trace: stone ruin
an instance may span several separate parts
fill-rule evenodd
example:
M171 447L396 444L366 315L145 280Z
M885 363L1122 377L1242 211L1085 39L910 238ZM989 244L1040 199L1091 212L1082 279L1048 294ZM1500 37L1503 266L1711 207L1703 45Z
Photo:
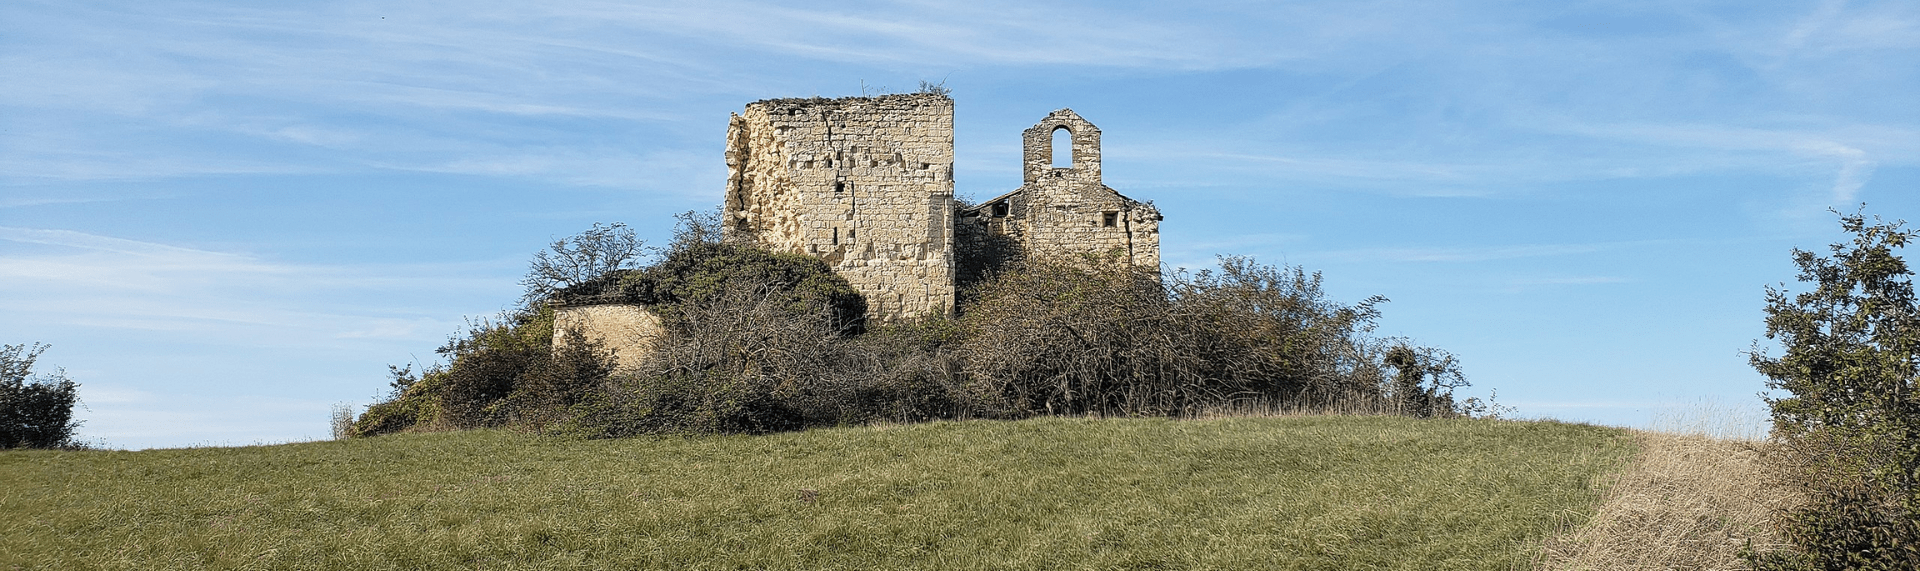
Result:
M953 153L954 101L941 94L916 93L873 97L773 99L751 103L729 120L725 156L728 172L721 219L726 239L760 244L776 252L802 253L823 259L867 299L870 319L885 320L955 313L956 293L1018 255L1096 253L1157 270L1159 263L1159 212L1153 205L1125 197L1102 182L1100 130L1068 108L1057 110L1023 133L1023 186L973 206L954 200ZM661 334L659 320L643 307L602 305L558 306L555 327L557 345L566 331L576 330L613 348L622 367L633 366ZM1063 131L1070 148L1054 152L1056 134Z
M1114 254L1120 261L1159 270L1159 223L1163 218L1155 206L1128 198L1102 183L1100 130L1068 108L1055 111L1023 133L1023 185L1016 190L956 211L957 250L956 265L960 268L957 283L961 288L985 277L990 272L1016 255L1070 255L1080 253ZM1056 137L1063 132L1071 149L1053 149ZM1062 165L1059 157L1071 157Z

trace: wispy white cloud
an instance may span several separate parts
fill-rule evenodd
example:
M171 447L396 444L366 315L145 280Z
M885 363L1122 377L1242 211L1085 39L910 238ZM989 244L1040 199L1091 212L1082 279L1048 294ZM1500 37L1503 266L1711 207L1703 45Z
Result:
M1180 140L1186 158L1311 180L1414 184L1403 191L1448 196L1492 194L1487 183L1649 176L1776 163L1783 133L1737 122L1676 125L1660 100L1692 74L1674 55L1717 50L1743 55L1828 44L1856 49L1910 49L1915 17L1896 3L1836 4L1743 25L1684 6L1645 12L1685 23L1658 34L1594 37L1555 32L1553 10L1498 11L1472 3L1378 1L1309 6L1118 7L1101 4L874 2L812 6L736 1L682 4L579 1L554 3L348 3L326 10L199 5L122 9L37 5L24 13L56 33L115 39L97 46L26 44L0 66L9 89L0 104L35 110L61 109L333 151L314 158L154 149L104 131L62 142L33 133L34 143L1 147L0 173L51 179L121 179L203 173L307 172L383 168L544 178L565 184L631 184L595 142L533 137L488 140L520 120L679 124L712 114L700 98L717 94L732 103L794 73L837 63L899 71L1010 67L1049 73L1092 66L1121 73L1158 74L1259 68L1346 79L1333 101L1368 101L1379 70L1412 70L1406 87L1437 95L1434 104L1493 116L1458 145L1428 150L1404 149L1407 139L1460 138L1452 125L1409 123L1400 139L1312 150L1261 144L1255 133L1213 133L1214 141ZM1560 133L1698 150L1693 154L1585 147L1566 153L1540 152L1517 132L1535 131L1553 111L1580 118ZM1848 137L1826 138L1863 151L1872 165L1912 159ZM1834 189L1839 195L1872 170L1868 163L1847 162ZM687 148L687 137L636 146ZM1276 106L1296 109L1302 93Z
M1835 203L1847 203L1853 201L1858 192L1871 176L1876 165L1874 161L1867 159L1867 152L1831 141L1811 141L1801 147L1805 152L1834 159L1841 164L1831 189L1832 199Z
M1627 278L1612 276L1573 276L1569 277L1549 277L1516 279L1511 281L1512 285L1521 286L1552 285L1587 285L1625 283L1633 281Z
M1376 248L1332 251L1309 254L1312 258L1350 262L1378 262L1470 263L1531 258L1561 257L1594 253L1624 248L1666 243L1662 241L1630 241L1624 242L1573 244L1540 244L1480 247L1426 248Z
M0 240L25 243L62 246L88 250L127 254L145 257L181 257L231 259L238 259L238 256L153 243L102 236L67 230L12 227L0 227Z
M12 197L0 198L0 208L20 208L38 206L69 204L78 204L98 202L107 202L115 199L108 198L72 197Z
M1091 65L1124 67L1217 68L1250 65L1276 57L1272 51L1236 50L1231 38L1223 38L1176 12L1154 15L1121 12L1099 4L1084 4L879 2L798 7L760 2L709 2L638 7L625 4L583 3L560 7L558 11L631 29L695 39L712 45L754 48L760 51L832 61L899 64L950 62L955 65Z
M689 196L710 197L721 188L726 168L720 161L685 150L666 150L645 154L613 149L560 148L527 150L496 150L480 156L470 156L435 165L389 165L397 169L496 176L522 177L561 181L574 185L638 189Z
M142 449L160 447L257 445L309 441L329 438L327 416L333 403L322 400L225 394L161 394L125 386L95 386L82 383L79 393L87 409L77 435L82 440L103 441L107 447L121 449Z
M454 315L429 317L379 306L358 306L354 301L368 294L417 299L499 292L510 278L497 275L501 268L471 264L429 264L396 266L295 264L269 261L243 254L203 250L57 229L0 227L0 244L33 244L52 248L0 248L0 307L9 313L78 326L150 330L202 331L245 340L261 327L282 331L273 342L295 342L299 339L390 337L407 334L436 335L451 326Z
M1908 2L1849 2L1845 0L1823 0L1810 7L1811 11L1793 22L1776 44L1785 52L1811 52L1822 55L1853 51L1920 48L1920 11Z
M366 338L395 339L417 338L424 332L430 332L435 335L445 333L446 321L428 318L402 319L379 318L371 320L370 327L366 329L341 332L335 337L354 339Z

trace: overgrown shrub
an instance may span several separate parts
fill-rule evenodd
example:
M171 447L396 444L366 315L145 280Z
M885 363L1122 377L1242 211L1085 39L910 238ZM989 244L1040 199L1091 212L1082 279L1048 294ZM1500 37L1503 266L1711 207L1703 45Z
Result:
M774 253L758 246L722 241L717 214L688 212L681 214L673 243L658 262L642 268L609 270L598 277L556 290L551 298L567 304L616 303L645 305L670 327L685 330L690 327L687 313L695 308L738 302L736 289L756 290L765 300L792 314L823 314L836 333L857 333L863 325L867 306L863 297L819 258L798 254Z
M595 435L618 435L645 432L762 432L844 423L866 418L858 403L872 395L862 392L865 378L848 373L863 369L856 344L846 339L863 331L865 299L817 257L774 253L753 246L722 242L710 219L684 214L674 244L659 263L636 271L613 273L596 283L560 292L569 302L594 301L644 304L660 318L668 334L638 371L606 383L596 397L574 411L578 416L568 430Z
M1909 266L1894 252L1920 233L1902 229L1903 222L1868 224L1862 215L1841 215L1842 227L1854 236L1851 242L1831 245L1831 258L1795 249L1800 281L1812 283L1814 290L1794 295L1770 286L1767 291L1767 336L1780 342L1786 353L1777 359L1756 348L1751 357L1752 366L1769 378L1769 387L1786 393L1770 400L1782 480L1805 496L1806 503L1783 516L1783 534L1796 550L1756 555L1755 562L1761 569L1920 569L1920 391L1920 303L1916 303Z
M1349 306L1326 298L1320 273L1308 273L1303 268L1266 266L1243 257L1221 257L1219 271L1202 270L1190 276L1178 274L1169 277L1170 292L1178 308L1180 331L1191 347L1189 359L1198 364L1201 377L1222 380L1221 392L1308 408L1344 407L1375 408L1383 392L1380 341L1369 336L1380 313L1376 306L1388 300L1376 295Z
M520 311L498 320L481 320L470 324L467 332L450 340L436 351L449 361L446 365L430 367L414 378L410 368L394 369L394 393L385 401L372 405L353 426L353 436L370 436L417 428L455 429L510 425L543 426L558 421L563 410L583 400L588 391L597 387L613 369L611 354L597 343L577 337L559 351L554 350L553 310L543 305L538 308Z
M1399 342L1387 350L1383 359L1385 364L1395 369L1391 391L1391 400L1398 413L1419 417L1445 416L1464 411L1454 401L1451 390L1466 384L1456 358L1448 352L1435 348L1415 347Z
M889 324L857 335L847 335L830 310L798 311L779 294L780 285L738 278L710 303L688 304L681 309L682 328L675 328L637 372L612 378L576 412L577 416L567 431L589 436L620 436L645 433L757 433L879 421L908 422L964 417L977 407L955 400L964 394L953 353L944 349L952 328L943 317Z
M81 423L73 418L72 409L78 401L76 383L65 376L64 370L36 375L32 370L37 359L48 347L37 343L30 347L24 344L0 345L0 449L15 448L52 448L75 447L80 444L74 440L74 432Z
M714 295L708 302L682 305L670 335L635 374L613 381L601 406L618 408L617 418L601 422L609 435L636 432L766 432L833 423L837 401L831 375L837 368L837 331L823 314L793 312L772 286L741 280ZM614 427L614 419L627 425Z
M1082 259L1038 257L1022 260L977 288L959 323L961 330L957 346L969 401L979 404L987 416L1016 416L1097 412L1115 414L1156 414L1169 412L1188 398L1173 372L1185 365L1163 351L1177 343L1177 332L1172 331L1166 293L1152 272L1100 256Z
M979 288L961 319L960 360L970 397L989 415L1077 414L1180 415L1239 403L1312 409L1345 408L1428 415L1453 413L1451 389L1466 385L1452 357L1433 349L1396 345L1393 353L1405 388L1384 385L1383 341L1368 336L1383 298L1373 297L1351 306L1326 299L1319 276L1297 268L1276 268L1233 256L1220 259L1220 269L1167 276L1108 256L1024 259ZM1391 395L1402 395L1414 410L1386 400Z

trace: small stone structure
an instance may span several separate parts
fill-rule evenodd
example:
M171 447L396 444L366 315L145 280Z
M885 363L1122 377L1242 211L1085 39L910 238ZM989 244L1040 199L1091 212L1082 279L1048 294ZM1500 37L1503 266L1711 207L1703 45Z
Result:
M1068 108L1053 112L1023 133L1023 186L975 206L957 206L953 196L953 101L942 94L917 93L874 97L774 99L751 103L729 120L725 158L728 170L723 209L723 230L728 240L757 243L776 251L820 256L866 298L870 318L884 321L924 315L952 315L959 289L988 276L995 268L1020 255L1107 254L1125 262L1158 269L1160 212L1151 204L1133 200L1104 185L1101 174L1100 130ZM556 347L565 331L577 329L617 350L622 367L635 365L661 335L659 320L640 306L587 305L557 307ZM1054 165L1054 136L1063 130L1070 145L1066 164Z
M1111 254L1123 261L1157 270L1159 266L1159 223L1163 218L1155 206L1125 197L1102 182L1100 130L1068 108L1053 112L1023 134L1023 187L958 211L956 227L959 246L959 282L963 287L980 279L1009 258L1019 254L1066 255L1081 253ZM1054 137L1063 130L1071 145L1069 163L1055 166Z
M637 368L665 334L660 318L646 307L639 305L605 303L607 304L563 305L555 307L554 337L553 344L555 351L567 346L566 332L578 331L584 338L600 342L603 347L613 350L617 370L630 370Z

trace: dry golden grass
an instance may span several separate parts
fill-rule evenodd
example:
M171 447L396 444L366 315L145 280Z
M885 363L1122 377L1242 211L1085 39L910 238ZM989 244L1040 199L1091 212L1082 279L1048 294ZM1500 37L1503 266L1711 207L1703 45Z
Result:
M1749 568L1738 554L1749 543L1763 551L1780 544L1769 518L1789 506L1795 497L1771 483L1763 464L1764 444L1753 440L1721 440L1702 435L1638 431L1642 450L1616 477L1600 507L1586 524L1549 541L1536 568L1553 571L1596 570L1725 570Z

